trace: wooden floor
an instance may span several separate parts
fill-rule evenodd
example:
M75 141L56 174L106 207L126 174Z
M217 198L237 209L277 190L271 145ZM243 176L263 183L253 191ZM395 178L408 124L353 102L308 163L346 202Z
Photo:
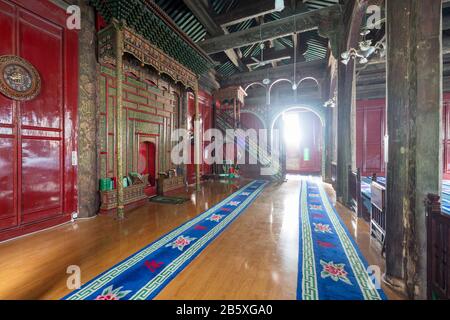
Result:
M0 299L59 299L70 292L66 286L68 266L75 265L81 267L82 283L86 282L178 226L197 215L235 191L238 185L215 182L205 182L200 194L188 189L183 192L191 197L191 201L181 205L166 205L150 203L144 207L128 212L126 220L118 221L112 216L100 216L90 220L80 221L0 244ZM296 299L299 232L298 213L299 181L293 179L280 186L270 185L256 201L191 263L159 294L158 299ZM348 210L338 205L337 209L371 265L385 266L379 254L379 247L370 242L367 223L354 221ZM384 287L389 299L399 299L402 297ZM334 200L334 193L328 185L327 190Z

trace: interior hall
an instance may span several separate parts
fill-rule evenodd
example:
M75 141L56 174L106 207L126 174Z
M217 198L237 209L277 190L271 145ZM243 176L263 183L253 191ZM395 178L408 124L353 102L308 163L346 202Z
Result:
M450 291L450 0L0 0L0 300L448 300Z

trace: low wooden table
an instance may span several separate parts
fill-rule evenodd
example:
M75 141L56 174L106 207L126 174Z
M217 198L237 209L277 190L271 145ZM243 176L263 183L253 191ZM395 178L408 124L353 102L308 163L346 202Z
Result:
M172 177L170 178L164 175L160 174L158 179L157 186L158 195L163 196L169 192L172 191L183 188L185 185L185 180L184 176L180 176Z

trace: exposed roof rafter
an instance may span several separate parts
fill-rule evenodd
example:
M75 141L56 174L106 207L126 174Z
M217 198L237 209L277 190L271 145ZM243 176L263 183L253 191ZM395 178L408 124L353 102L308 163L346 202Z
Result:
M213 36L220 36L226 34L226 33L215 21L210 15L209 8L205 7L205 3L203 1L193 0L182 0L185 4L192 12L202 24L206 29L209 34ZM225 53L233 64L241 71L248 71L247 67L243 64L240 58L237 54L233 49L226 49Z
M341 9L340 5L336 5L330 7L301 14L266 23L261 27L255 27L245 30L213 38L200 42L200 46L209 54L220 52L230 49L238 48L263 41L271 40L290 35L295 32L299 33L317 29L322 20L339 18L341 14Z
M277 11L275 8L275 0L260 0L255 2L249 1L233 10L214 17L214 20L220 25L226 27L232 25L251 19L263 16L271 13Z

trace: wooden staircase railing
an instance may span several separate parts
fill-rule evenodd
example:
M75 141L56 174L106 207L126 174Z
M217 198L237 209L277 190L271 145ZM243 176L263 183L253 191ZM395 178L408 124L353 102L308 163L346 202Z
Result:
M242 133L237 135L237 143L249 153L249 154L257 159L259 158L265 164L270 165L272 164L271 153L271 148L267 145L267 150L263 150L258 144L253 141L249 140L248 143L245 143L245 137ZM215 117L216 123L216 127L221 130L227 135L227 129L235 129L235 123L237 123L237 128L238 128L244 131L249 130L243 126L239 123L235 121L233 117L224 112L216 113ZM275 163L275 169L276 173L271 178L275 180L280 180L283 178L281 170L281 167L279 163ZM234 139L235 132L233 132L233 136L229 137Z

